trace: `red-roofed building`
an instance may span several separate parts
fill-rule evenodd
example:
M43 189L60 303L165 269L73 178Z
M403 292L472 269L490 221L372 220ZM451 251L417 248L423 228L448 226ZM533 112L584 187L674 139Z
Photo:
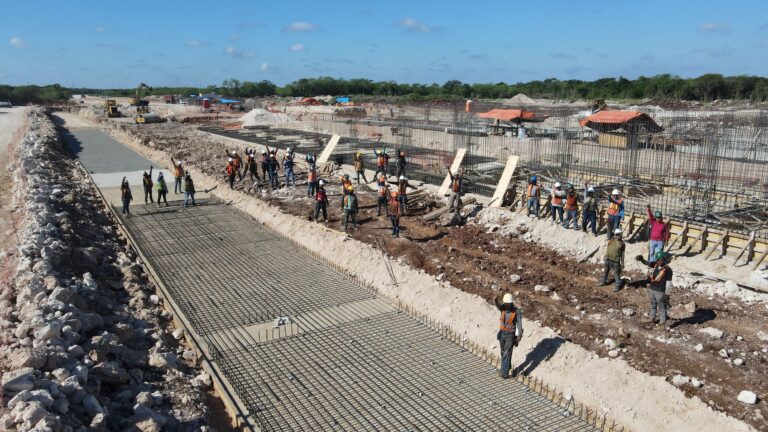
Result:
M656 123L649 115L641 112L631 111L601 111L584 118L580 120L580 125L594 130L598 132L598 144L614 147L630 147L633 139L637 141L637 137L641 136L645 137L649 134L661 132L664 129Z

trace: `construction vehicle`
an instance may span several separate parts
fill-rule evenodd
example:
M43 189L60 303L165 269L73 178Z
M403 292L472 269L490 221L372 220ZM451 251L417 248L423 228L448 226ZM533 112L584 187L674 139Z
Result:
M137 87L135 91L135 96L130 101L130 105L136 106L137 114L149 113L149 101L141 99L141 90L146 89L151 91L152 87L149 86L144 83L140 83Z
M109 99L104 101L105 109L108 118L114 118L121 117L122 115L120 111L118 110L117 105L115 100Z
M154 123L159 123L165 120L157 114L152 112L140 113L136 112L138 113L134 116L134 120L136 124Z
M165 103L168 104L174 104L178 102L178 100L176 96L174 95L165 95L164 98Z

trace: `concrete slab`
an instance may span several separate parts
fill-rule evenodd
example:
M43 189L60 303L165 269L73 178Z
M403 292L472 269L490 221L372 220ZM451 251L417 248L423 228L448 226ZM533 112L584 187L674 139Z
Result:
M65 130L62 135L73 155L78 158L91 173L110 173L143 172L153 166L152 162L129 149L100 130Z

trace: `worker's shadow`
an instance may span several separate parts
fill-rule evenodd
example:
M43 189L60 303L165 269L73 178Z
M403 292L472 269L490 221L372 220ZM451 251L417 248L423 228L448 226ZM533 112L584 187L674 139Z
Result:
M673 328L685 324L691 324L695 325L702 324L709 321L713 320L718 316L714 310L701 308L702 309L696 309L692 316L691 316L677 320L672 324L668 327Z
M532 372L544 361L548 361L566 341L565 339L557 337L552 337L541 340L532 351L528 353L524 362L517 367L518 373L521 375L528 375Z

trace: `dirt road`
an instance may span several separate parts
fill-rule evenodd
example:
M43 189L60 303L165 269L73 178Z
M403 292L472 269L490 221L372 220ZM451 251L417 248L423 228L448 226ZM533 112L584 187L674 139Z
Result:
M12 184L9 172L5 168L8 162L8 155L9 147L20 130L24 126L26 117L26 108L20 107L7 109L7 108L0 109L0 169L0 201L0 246L4 247L10 235L9 231L13 226L10 213L10 205L11 203L10 190Z

